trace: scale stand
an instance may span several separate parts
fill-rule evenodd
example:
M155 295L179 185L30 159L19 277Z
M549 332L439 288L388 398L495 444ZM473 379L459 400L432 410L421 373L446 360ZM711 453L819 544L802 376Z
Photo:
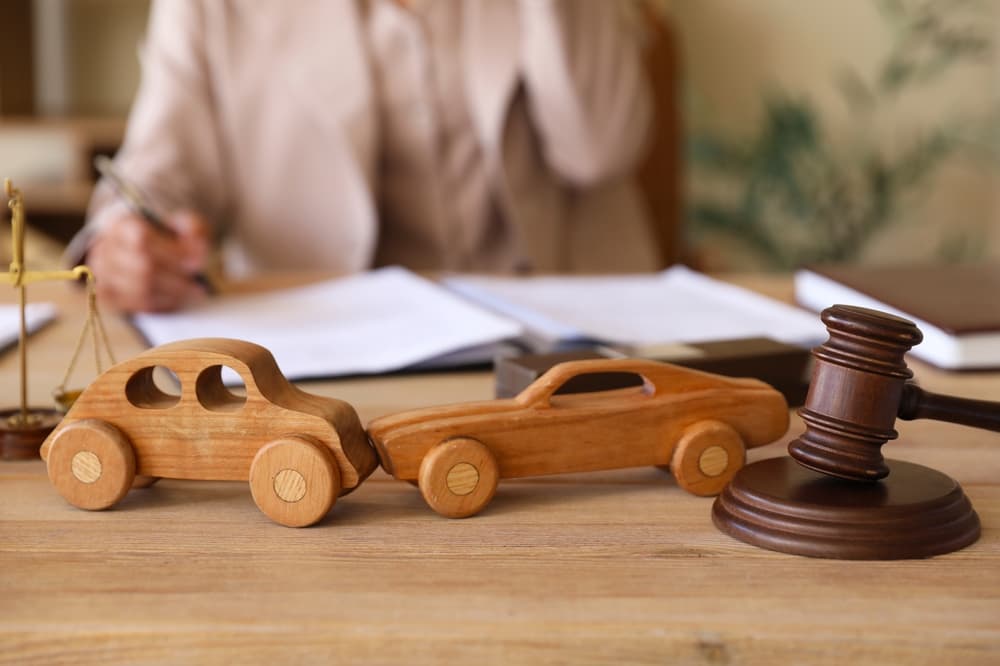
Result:
M5 179L5 191L12 214L12 260L8 272L0 275L0 282L7 282L18 290L20 317L18 348L19 358L20 406L0 410L0 460L38 459L41 444L62 418L62 411L54 409L29 407L27 403L27 366L26 285L33 282L57 280L75 281L86 280L88 303L88 317L63 381L56 391L56 397L63 407L68 408L63 399L74 394L64 389L89 331L92 335L98 374L102 371L101 352L102 346L110 362L115 363L107 337L97 309L93 274L87 266L79 265L67 270L53 271L27 271L24 265L25 216L21 191L13 187L9 179Z

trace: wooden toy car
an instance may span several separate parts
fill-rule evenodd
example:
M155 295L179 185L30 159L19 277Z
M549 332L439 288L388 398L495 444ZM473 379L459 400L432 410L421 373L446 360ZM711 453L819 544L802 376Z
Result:
M282 375L271 353L263 347L239 340L206 338L177 342L154 348L109 369L84 390L64 419L43 444L40 455L46 460L49 478L66 500L80 508L98 510L115 505L133 485L136 475L182 479L219 480L249 480L254 502L268 517L286 526L304 526L317 522L329 511L337 497L357 487L379 464L354 409L343 401L309 394L295 387ZM153 373L158 366L172 371L181 385L179 395L172 395L157 386ZM233 392L223 384L223 367L236 371L245 385L245 397Z
M669 466L681 487L697 495L717 495L745 461L745 449L769 443L785 433L789 419L787 403L779 392L757 379L733 379L652 361L629 359L598 359L566 362L553 367L514 398L421 409L375 419L367 428L384 469L399 480L416 481L426 502L437 512L448 517L464 517L478 513L492 498L499 479L652 465ZM643 379L640 386L610 390L554 395L567 381L588 373L633 373Z

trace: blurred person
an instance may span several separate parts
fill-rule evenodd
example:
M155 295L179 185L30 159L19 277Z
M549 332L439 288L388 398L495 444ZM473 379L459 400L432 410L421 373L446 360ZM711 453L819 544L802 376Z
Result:
M630 177L642 150L651 113L638 39L625 11L629 2L593 0L298 0L289 3L242 0L154 0L142 54L143 76L115 166L156 201L176 235L161 234L129 210L105 182L96 189L85 228L75 246L85 248L103 302L125 311L172 310L205 297L201 286L190 277L203 269L217 241L228 276L237 278L272 271L356 272L378 265L401 264L412 268L501 272L532 270L635 270L655 267L654 253Z

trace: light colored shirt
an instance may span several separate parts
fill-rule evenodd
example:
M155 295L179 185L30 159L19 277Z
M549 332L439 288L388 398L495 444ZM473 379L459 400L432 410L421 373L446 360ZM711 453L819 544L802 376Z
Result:
M482 150L478 142L462 82L460 38L464 4L462 0L414 0L408 10L392 0L372 0L367 19L380 130L378 190L380 234L376 263L394 264L415 256L423 257L428 264L419 268L442 268L448 270L497 270L510 268L512 233L500 212L490 185Z
M643 213L629 175L641 153L651 112L634 29L622 20L623 0L413 0L413 15L382 0L296 0L292 3L245 0L154 0L143 55L143 76L116 165L165 209L182 205L201 211L220 233L227 272L236 277L282 270L348 273L392 262L415 268L521 269L590 271L641 270L654 264ZM102 183L95 193L83 241L121 209L112 190Z

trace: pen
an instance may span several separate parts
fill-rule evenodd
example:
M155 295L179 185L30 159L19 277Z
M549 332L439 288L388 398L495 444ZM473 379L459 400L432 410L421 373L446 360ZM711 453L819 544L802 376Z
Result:
M111 159L104 155L97 155L94 159L94 165L99 172L112 186L133 212L150 224L151 227L170 238L174 238L178 236L177 232L165 223L162 216L153 209L137 186L123 178L114 166ZM213 295L218 292L207 276L202 273L197 273L192 276L193 280L204 288L208 294Z

